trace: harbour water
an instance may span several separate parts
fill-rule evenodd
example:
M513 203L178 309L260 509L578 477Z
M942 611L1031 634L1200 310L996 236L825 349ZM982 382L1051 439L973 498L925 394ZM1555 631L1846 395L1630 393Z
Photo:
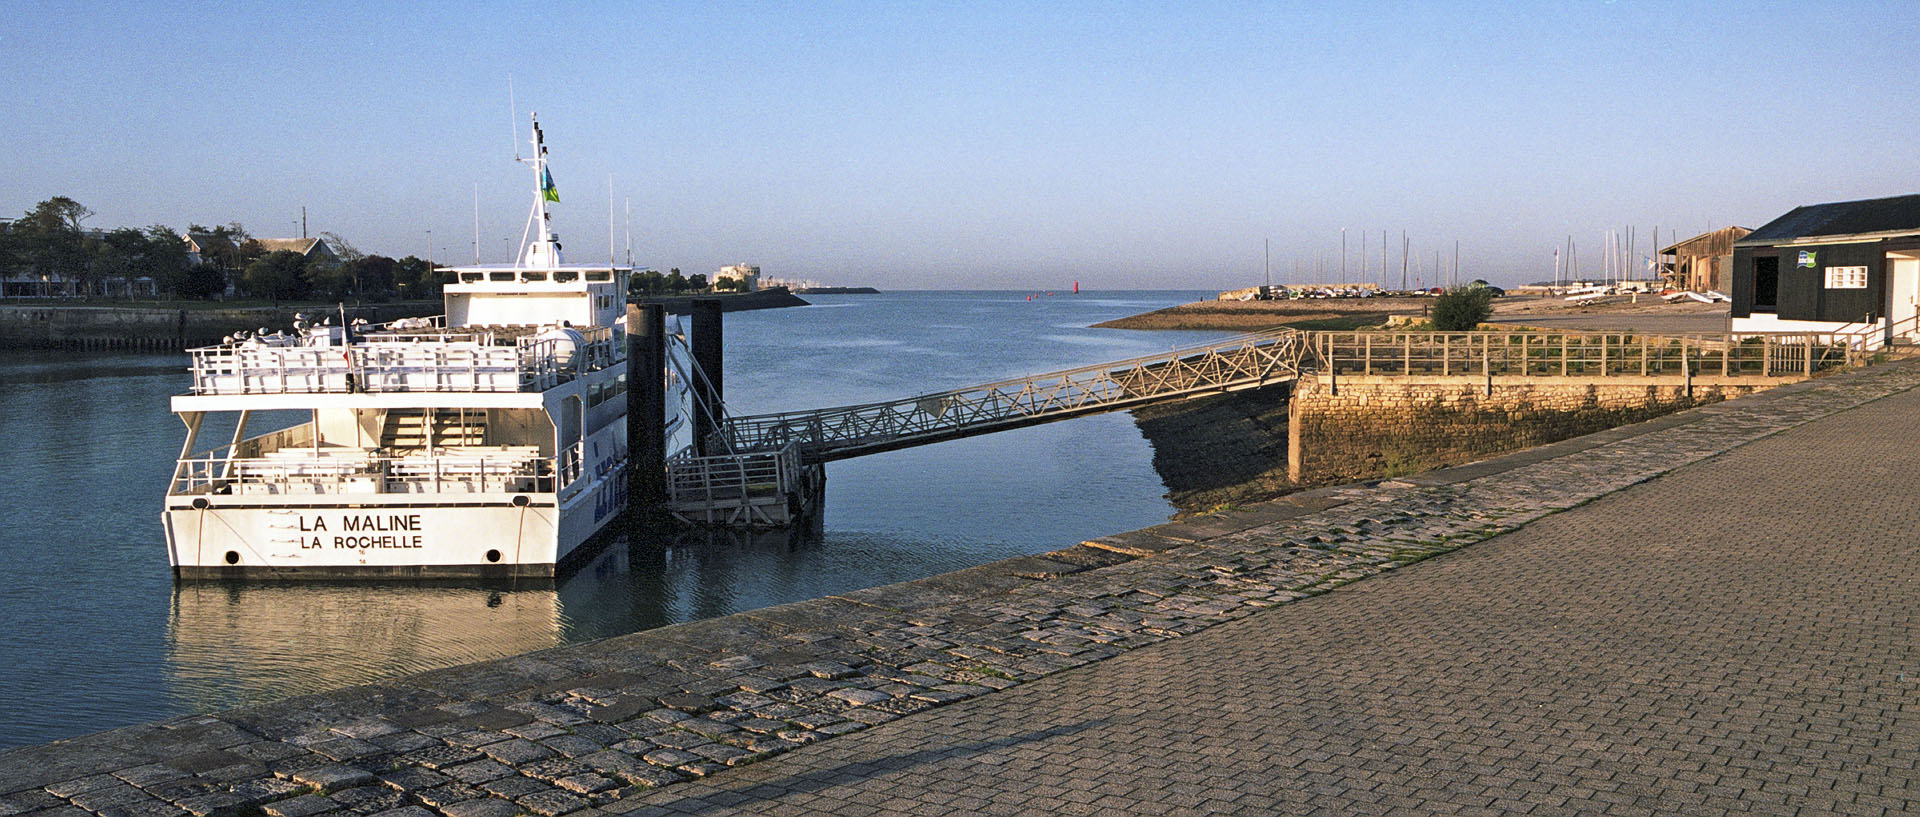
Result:
M38 743L178 714L224 708L930 575L1157 523L1172 513L1146 443L1126 414L1103 415L830 464L825 514L816 529L787 535L688 534L615 540L597 559L557 583L173 583L158 521L161 496L184 432L166 402L186 385L184 355L13 352L0 353L0 486L0 568L0 723L0 748ZM1093 323L1203 298L1211 293L1158 291L1041 296L1010 292L933 292L810 296L813 307L727 314L727 401L735 413L757 413L879 400L1143 354L1218 337L1218 333L1146 333L1087 329Z

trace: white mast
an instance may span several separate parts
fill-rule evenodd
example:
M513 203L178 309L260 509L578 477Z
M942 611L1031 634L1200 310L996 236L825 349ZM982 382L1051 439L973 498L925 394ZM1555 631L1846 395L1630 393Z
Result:
M535 205L533 215L536 230L535 239L524 254L525 266L537 269L558 267L563 264L558 236L551 232L547 204L550 199L557 202L558 196L549 171L543 134L537 119L537 113L533 113L531 142L534 155L522 160L534 170L534 194Z

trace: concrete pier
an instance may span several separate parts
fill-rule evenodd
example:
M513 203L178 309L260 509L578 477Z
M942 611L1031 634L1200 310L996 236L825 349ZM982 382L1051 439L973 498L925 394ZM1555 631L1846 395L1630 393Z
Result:
M960 572L215 715L183 718L0 754L0 808L7 817L163 817L225 814L498 817L515 814L1332 813L1908 813L1920 807L1913 746L1920 742L1920 597L1909 532L1920 525L1909 486L1920 456L1904 437L1920 407L1920 364L1906 362L1843 373L1457 468L1383 482L1324 489Z

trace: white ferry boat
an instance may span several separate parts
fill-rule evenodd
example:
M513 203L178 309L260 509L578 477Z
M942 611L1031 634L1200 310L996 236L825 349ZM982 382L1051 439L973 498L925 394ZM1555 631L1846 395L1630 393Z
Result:
M549 576L625 510L627 466L625 299L630 266L565 264L546 206L557 199L536 118L532 138L535 199L524 249L517 264L445 268L444 315L372 326L297 324L293 333L258 334L191 351L192 392L171 399L188 432L162 514L175 576ZM687 442L684 346L668 343L669 371L642 373L665 383L669 456ZM293 425L250 436L249 430L286 417L293 411ZM217 429L216 448L202 450L202 431Z

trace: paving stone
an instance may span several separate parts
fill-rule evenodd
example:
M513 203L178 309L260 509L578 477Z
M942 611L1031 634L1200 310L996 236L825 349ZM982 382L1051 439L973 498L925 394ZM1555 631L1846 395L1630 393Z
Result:
M451 778L470 785L474 785L516 774L513 768L495 761L484 759L464 764L443 768L441 772Z
M490 781L479 786L482 790L497 797L512 799L553 788L551 784L530 778L517 775Z
M443 810L450 805L482 797L483 793L479 790L465 784L455 782L436 787L414 791L412 795L426 805Z
M180 807L152 798L142 800L118 804L101 809L96 812L101 817L187 817L190 813Z
M252 803L258 804L279 799L305 791L307 787L289 780L273 778L261 778L238 783L232 786L231 791Z
M660 704L671 709L694 714L710 711L716 707L714 700L708 696L689 693L677 693L662 696L658 699Z
M203 817L233 813L245 807L257 806L258 802L243 795L230 791L218 791L184 798L174 804L191 814Z
M613 789L617 785L612 781L595 773L583 773L553 780L554 786L582 795L586 795Z
M586 808L590 804L585 799L559 791L550 791L527 795L515 801L528 810L545 817L556 817Z
M479 747L481 751L495 760L510 765L517 765L552 757L556 754L545 746L520 738L515 738Z
M874 690L849 688L835 690L825 694L830 697L856 705L865 705L887 700L893 697L890 693Z
M562 735L549 738L539 742L543 745L567 757L575 757L600 751L606 748L603 744L593 739L577 735Z
M390 810L376 813L368 817L437 817L433 812L419 806L406 806Z
M384 785L376 784L334 791L327 796L351 811L361 814L369 814L398 808L406 802L403 794Z
M309 794L267 803L260 807L270 817L309 817L339 808L339 804L326 796Z
M507 800L488 797L457 802L442 809L448 817L514 817L527 811L520 806Z
M49 785L45 787L48 792L60 798L68 798L81 793L112 787L125 785L125 781L111 774L100 773Z
M313 744L310 749L315 752L338 761L352 760L386 753L384 748L370 742L352 738L342 737Z
M350 766L334 764L296 773L291 776L295 782L310 786L325 792L367 784L375 781L374 775L362 769Z

